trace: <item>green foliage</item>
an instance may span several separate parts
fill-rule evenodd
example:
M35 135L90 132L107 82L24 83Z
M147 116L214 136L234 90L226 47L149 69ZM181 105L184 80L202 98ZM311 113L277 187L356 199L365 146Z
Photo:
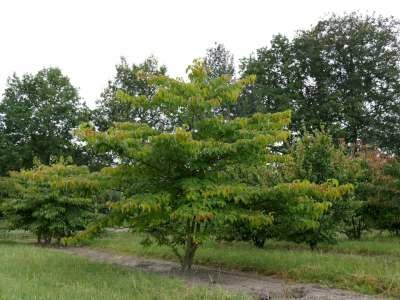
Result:
M256 246L262 247L267 238L276 238L308 243L314 249L319 242L334 242L338 232L347 228L346 222L353 216L356 203L358 203L353 196L351 183L355 183L355 178L360 171L359 162L346 156L344 151L335 147L330 136L323 132L316 131L312 134L306 134L293 146L285 163L280 165L274 164L269 173L263 175L269 182L259 182L265 187L270 185L276 192L265 195L262 203L256 204L266 210L274 212L274 224L269 226L254 228L243 222L235 225L233 232L229 232L225 238L241 240L252 240ZM275 173L274 178L270 175ZM286 183L297 180L290 184ZM285 192L287 188L290 192Z
M305 133L293 146L290 152L293 160L289 167L288 174L289 178L296 179L308 180L315 183L322 183L334 178L341 183L354 183L361 174L360 161L346 155L345 149L335 146L330 135L323 131L315 131L311 133Z
M84 124L78 134L98 151L117 156L121 164L114 168L106 170L124 189L124 199L112 205L111 218L116 222L128 221L134 230L146 233L159 243L171 246L185 268L190 268L194 255L204 238L219 232L219 228L244 222L252 228L261 228L272 225L280 204L286 209L290 208L296 216L296 226L303 228L314 228L319 226L318 217L331 207L330 200L341 198L350 188L346 186L318 186L307 182L273 186L260 184L260 180L265 174L265 168L285 162L288 157L276 153L273 146L287 140L288 134L287 127L290 121L290 113L256 114L247 118L231 118L219 109L235 105L242 88L254 79L248 78L233 82L227 77L210 78L201 62L197 61L189 69L189 83L162 76L153 78L152 82L157 85L157 93L150 98L140 96L132 97L123 92L119 93L120 100L144 112L158 110L164 120L175 127L169 133L142 123L117 123L104 133Z
M400 76L400 54L399 23L396 19L377 16L365 16L351 13L341 16L333 15L320 21L309 30L299 31L293 40L280 35L274 37L270 46L257 50L256 55L243 61L242 72L244 76L254 73L257 77L255 84L244 93L238 106L237 114L242 116L251 114L257 111L272 112L290 109L294 112L292 127L294 131L321 129L322 125L335 139L342 138L353 145L353 151L357 151L357 145L360 139L363 144L371 144L394 153L399 153L399 132L396 127L399 122Z
M36 75L26 74L20 78L15 75L8 80L4 96L0 104L0 175L4 175L10 170L18 170L22 168L32 168L35 156L46 164L50 163L52 157L72 156L77 159L81 154L81 149L72 140L71 130L82 122L88 119L88 112L86 106L80 102L77 89L72 86L68 78L62 74L60 70L55 68L42 69Z
M348 156L343 149L336 147L333 142L331 137L323 131L315 131L312 133L305 133L296 143L291 149L291 154L293 158L286 171L286 175L289 179L308 180L314 183L321 183L328 182L332 180L337 181L342 184L351 184L356 185L359 179L362 175L361 165L359 160ZM353 193L349 193L340 201L334 201L329 212L324 214L320 221L320 227L304 233L307 237L300 235L291 235L290 239L302 241L305 237L310 246L315 247L318 242L334 242L338 232L343 231L350 236L359 238L366 225L363 219L360 215L364 202L355 197Z
M336 242L336 234L342 219L341 213L347 204L348 198L353 194L353 187L351 184L341 185L335 180L331 180L325 183L319 184L304 182L296 182L289 184L284 184L277 187L277 193L273 196L275 200L285 204L280 207L274 227L275 234L274 237L299 243L307 243L313 249L321 242Z
M251 115L257 112L275 112L284 111L290 109L295 112L293 105L297 99L296 91L299 87L297 80L298 71L293 63L294 60L293 47L286 36L277 35L272 38L270 47L261 48L256 50L256 55L241 60L241 70L242 76L247 76L251 74L256 75L256 80L253 85L249 85L243 92L239 100L235 110L236 115L243 116Z
M197 62L189 70L190 83L163 77L154 78L154 82L158 84L157 93L149 99L142 97L132 97L122 93L122 100L144 111L158 109L163 116L173 124L180 124L170 133L165 133L145 124L135 123L119 123L105 132L97 132L92 128L82 128L79 134L100 151L110 151L120 159L122 164L111 171L133 184L123 200L113 205L114 218L128 220L131 224L133 229L148 233L160 243L169 244L180 258L183 266L190 268L194 254L201 243L203 237L209 235L210 224L228 223L241 219L247 220L255 225L269 224L272 220L270 214L251 209L252 203L260 196L260 189L240 181L239 177L232 179L232 175L245 167L254 167L275 159L266 146L284 140L289 135L284 129L291 117L288 112L272 115L257 114L249 118L225 119L221 116L215 116L217 109L228 104L234 104L242 88L249 80L231 83L230 78L222 77L210 79L201 63ZM185 246L184 254L178 251L179 246Z
M157 59L153 57L149 57L142 63L129 65L125 58L121 58L120 64L116 66L116 73L112 81L109 81L107 87L103 92L100 99L97 102L98 107L94 110L94 122L102 131L112 126L113 122L131 122L138 121L151 124L158 123L158 114L154 112L150 114L145 114L139 109L134 108L127 103L123 103L117 99L117 92L122 91L131 96L137 96L141 95L149 98L153 96L155 92L155 87L149 81L149 77L156 75L164 75L166 72L166 66L159 66Z
M62 162L50 166L40 165L35 167L31 170L25 170L18 172L11 172L10 177L4 179L7 183L8 192L3 199L3 210L9 229L21 229L29 231L33 233L37 236L38 242L50 243L52 239L56 239L59 243L62 238L70 236L78 230L82 230L89 221L92 221L96 213L95 194L100 191L100 183L98 176L90 174L88 168L71 165L66 165Z
M230 51L226 49L224 45L220 43L215 43L213 48L207 48L206 55L204 58L204 65L207 71L208 76L213 79L223 76L233 77L235 72L234 65L234 58Z
M1 225L3 225L4 214L3 211L3 204L6 198L9 197L12 192L14 192L14 185L12 184L10 184L10 179L7 177L0 177L0 221ZM2 228L3 226L0 226L2 230Z
M397 235L400 235L400 163L397 161L390 161L381 165L377 168L369 167L369 170L371 178L359 186L358 191L359 196L365 199L367 203L363 212L365 216L369 218L375 228L382 230L388 230Z

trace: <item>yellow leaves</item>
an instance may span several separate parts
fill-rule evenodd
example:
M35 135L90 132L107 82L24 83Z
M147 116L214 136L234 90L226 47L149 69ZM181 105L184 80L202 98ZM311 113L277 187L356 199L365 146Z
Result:
M260 212L255 212L254 214L250 214L245 217L244 219L248 219L246 220L255 228L259 228L263 226L268 226L273 224L274 220L273 215L271 214L267 214Z
M168 203L170 199L169 195L165 193L159 193L157 194L147 194L137 195L131 198L125 199L118 202L110 204L112 211L121 213L123 216L130 215L139 215L143 214L144 215L162 211Z
M202 59L195 59L191 65L187 67L186 71L190 80L193 82L202 82L206 80L208 76L207 73L207 72Z
M202 212L200 213L195 216L195 220L199 222L204 222L212 220L214 216L214 214L210 212Z
M243 78L239 81L240 84L244 86L244 85L248 85L253 84L256 80L256 75L250 75L248 76L247 76Z

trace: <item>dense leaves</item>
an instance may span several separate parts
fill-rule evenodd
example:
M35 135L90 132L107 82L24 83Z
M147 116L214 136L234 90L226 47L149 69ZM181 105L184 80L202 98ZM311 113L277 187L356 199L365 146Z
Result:
M116 67L116 73L112 81L109 81L107 87L102 93L100 98L97 102L97 107L94 112L95 123L101 130L105 130L111 126L113 122L137 121L146 122L152 124L158 121L158 115L154 113L149 114L145 114L138 109L132 108L129 104L118 101L117 96L117 92L122 91L127 94L133 96L137 96L141 95L147 97L151 97L155 92L155 87L149 81L149 76L162 75L166 74L166 68L159 65L158 61L153 57L149 57L142 63L129 65L125 58L121 58L121 62Z
M358 239L366 229L388 230L400 235L399 181L400 117L400 62L399 23L396 19L352 14L324 18L310 29L298 32L292 40L280 34L274 36L269 46L257 50L255 54L241 61L241 79L235 78L233 55L220 43L208 49L204 58L195 61L188 69L188 80L170 78L154 57L150 57L140 64L129 65L123 57L114 77L102 94L97 107L92 113L81 103L77 91L59 69L43 69L36 74L10 78L0 106L0 175L11 174L0 179L0 216L6 220L10 229L26 229L37 235L39 241L85 238L107 226L121 225L146 234L146 242L156 242L170 246L185 268L190 268L196 251L205 239L250 240L258 247L262 247L268 237L306 243L313 249L321 242L334 242L339 232ZM61 162L52 165L54 158L72 156L76 163L88 167L68 166ZM91 117L92 122L83 123L77 131L77 125ZM89 170L103 168L100 172L91 174ZM35 157L43 163L34 167ZM79 230L80 236L72 237Z
M88 168L65 164L61 162L50 166L40 165L30 170L10 173L10 178L5 178L2 183L7 189L1 193L3 204L2 210L9 229L21 229L29 231L35 234L39 242L50 243L53 238L59 242L64 237L70 236L78 230L83 230L88 222L93 221L96 211L95 194L100 191L100 187L98 178L90 174Z
M303 228L314 228L319 226L318 219L330 206L330 198L341 198L349 187L319 187L305 182L291 185L265 186L249 179L249 173L261 177L262 171L271 164L278 165L286 161L287 157L275 152L273 145L284 142L288 137L287 127L290 121L290 113L258 114L245 118L232 118L220 113L220 108L235 105L243 86L251 82L252 78L232 82L228 76L210 78L201 62L197 61L189 69L189 83L163 76L152 79L158 85L156 94L150 98L136 97L121 94L121 100L144 111L158 109L165 120L175 125L175 129L167 133L143 123L117 123L104 133L92 127L82 126L79 135L99 151L112 153L119 158L121 165L108 171L120 180L123 187L128 182L132 185L125 190L124 199L113 205L112 216L117 221L125 220L129 222L133 230L144 232L161 244L169 244L181 261L184 268L190 268L195 252L204 238L217 233L219 227L244 222L255 229L272 225L280 202L287 209L290 201L294 205L290 209L297 212L296 226Z
M400 162L393 160L389 160L384 157L377 157L377 152L372 152L366 161L368 164L367 168L368 178L359 186L358 191L359 197L363 199L366 203L363 209L363 215L372 225L374 227L381 230L387 230L397 235L400 235ZM372 154L374 157L370 158Z
M234 63L234 59L233 55L230 51L226 49L224 45L219 43L215 43L214 47L207 49L205 58L204 59L204 63L207 73L210 78L217 78L222 76L227 75L232 77L235 72Z
M80 101L77 90L72 86L68 78L62 74L59 69L50 68L41 70L36 75L26 74L20 78L15 75L8 80L7 87L0 105L0 174L5 174L10 170L18 170L22 168L31 168L35 157L40 159L44 164L49 164L52 157L69 156L76 158L81 156L81 149L74 143L71 130L79 125L83 121L88 120L88 110Z
M334 15L319 22L309 30L301 31L291 41L280 35L274 37L270 46L257 50L256 56L243 60L243 75L254 74L258 77L255 85L244 93L239 104L237 114L245 115L260 111L272 112L293 109L293 127L295 131L319 129L322 125L335 139L342 138L353 145L353 151L357 151L357 146L360 140L365 144L371 144L395 153L400 149L398 132L400 91L400 47L398 31L400 27L396 19L373 16L362 16L354 13L341 16Z

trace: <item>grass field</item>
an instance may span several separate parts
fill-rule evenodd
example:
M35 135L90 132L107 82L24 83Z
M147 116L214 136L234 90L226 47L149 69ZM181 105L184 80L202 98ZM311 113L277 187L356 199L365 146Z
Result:
M7 300L87 300L105 300L152 299L156 300L169 299L244 299L244 297L235 296L219 290L215 290L186 287L181 281L131 270L106 264L90 262L82 258L59 252L53 249L47 249L28 244L6 241L1 241L0 246L0 300Z
M378 236L359 241L343 241L334 246L323 245L320 250L312 252L305 246L284 242L267 241L266 249L258 249L246 243L219 243L211 242L207 243L200 248L195 259L197 263L247 271L255 271L267 275L276 275L282 278L304 282L312 282L324 284L329 286L349 289L368 294L380 294L400 298L400 239L392 237ZM144 247L140 244L141 237L127 232L122 233L108 233L105 237L89 242L91 247L104 249L118 253L131 254L141 256L175 259L169 248L156 246Z

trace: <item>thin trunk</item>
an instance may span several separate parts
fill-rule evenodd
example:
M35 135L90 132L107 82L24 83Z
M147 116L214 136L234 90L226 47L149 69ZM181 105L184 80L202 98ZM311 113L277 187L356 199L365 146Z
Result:
M194 220L187 220L186 233L185 252L181 262L182 264L182 269L185 271L191 270L191 268L193 264L193 259L196 251L198 247L198 243L195 241L195 237L196 233L200 230L200 224L198 223L193 219Z
M197 245L193 240L191 237L189 241L187 241L184 258L183 259L183 270L188 271L186 270L191 270L191 268L193 264L193 260L195 253L197 249Z

